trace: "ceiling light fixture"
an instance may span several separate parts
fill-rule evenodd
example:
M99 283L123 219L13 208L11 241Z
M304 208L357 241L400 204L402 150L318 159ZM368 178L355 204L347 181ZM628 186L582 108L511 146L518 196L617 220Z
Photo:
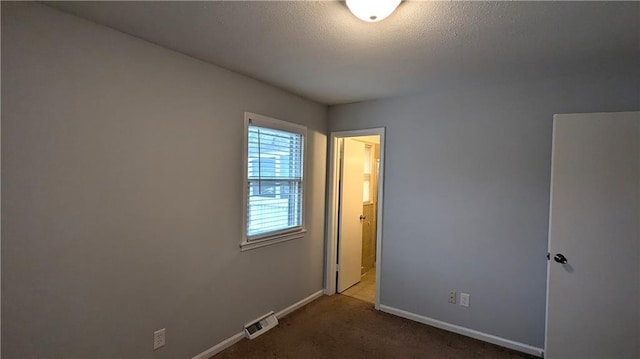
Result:
M389 16L397 7L400 4L401 0L346 0L346 5L355 16L364 21L369 22L378 22Z

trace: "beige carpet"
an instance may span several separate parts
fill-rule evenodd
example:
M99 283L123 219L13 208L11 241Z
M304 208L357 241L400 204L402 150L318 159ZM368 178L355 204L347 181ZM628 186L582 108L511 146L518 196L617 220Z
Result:
M276 328L251 341L245 339L215 356L214 359L233 358L365 358L432 358L436 359L505 358L535 358L531 356L401 318L376 311L370 303L340 295L322 297L282 319Z

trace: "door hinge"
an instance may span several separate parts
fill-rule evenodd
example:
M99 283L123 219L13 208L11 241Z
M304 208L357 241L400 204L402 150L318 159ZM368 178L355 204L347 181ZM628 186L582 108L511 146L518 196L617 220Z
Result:
M338 264L336 264L336 271L338 272L340 269L340 265Z
M550 261L550 253L547 253L546 257L548 261L549 259Z

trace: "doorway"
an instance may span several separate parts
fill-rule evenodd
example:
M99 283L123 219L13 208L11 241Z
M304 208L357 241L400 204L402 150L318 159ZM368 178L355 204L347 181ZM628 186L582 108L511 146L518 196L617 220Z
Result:
M381 256L382 250L382 216L384 165L384 128L363 130L332 132L330 141L328 202L327 213L327 253L325 267L325 294L330 295L338 293L373 303L377 309L379 305Z

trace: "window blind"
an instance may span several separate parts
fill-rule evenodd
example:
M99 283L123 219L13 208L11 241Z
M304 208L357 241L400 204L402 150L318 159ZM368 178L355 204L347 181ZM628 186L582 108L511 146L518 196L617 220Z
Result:
M264 235L293 230L302 226L303 170L303 142L305 137L301 134L252 125L251 121L248 127L247 183L248 188L247 215L247 240L257 239Z

